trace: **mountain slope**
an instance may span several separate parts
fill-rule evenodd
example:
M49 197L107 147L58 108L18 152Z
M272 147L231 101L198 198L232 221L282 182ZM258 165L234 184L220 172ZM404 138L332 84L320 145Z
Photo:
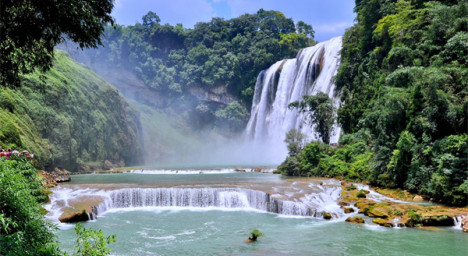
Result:
M138 164L142 162L142 150L140 117L138 111L121 96L116 88L106 82L88 68L73 61L67 53L62 51L57 51L54 63L54 68L45 74L46 80L42 84L39 73L23 77L22 87L14 90L4 88L0 89L0 142L2 148L28 149L36 155L36 163L39 167L48 169L61 168L71 171L86 171L117 166Z

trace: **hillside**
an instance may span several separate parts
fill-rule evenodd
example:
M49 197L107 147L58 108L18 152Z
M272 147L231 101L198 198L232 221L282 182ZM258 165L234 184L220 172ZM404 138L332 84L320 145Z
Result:
M46 79L42 83L40 74L36 73L22 77L22 87L13 90L4 87L0 88L0 139L1 147L22 150L28 150L35 154L36 163L37 167L52 170L56 168L82 172L98 169L105 169L119 166L141 164L143 159L141 136L142 136L139 112L119 94L118 90L106 82L87 67L77 63L64 51L56 51L53 68L44 75Z

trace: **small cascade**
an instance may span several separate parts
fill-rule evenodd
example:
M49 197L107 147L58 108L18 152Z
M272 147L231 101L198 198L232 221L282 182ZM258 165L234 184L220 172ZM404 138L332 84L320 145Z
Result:
M270 160L283 159L287 153L283 141L286 133L292 128L297 129L310 136L310 139L319 140L318 136L310 126L304 123L304 114L298 113L297 109L289 109L288 105L293 101L302 100L303 95L314 95L318 92L323 92L333 99L336 106L338 106L339 99L335 92L335 85L333 79L337 72L340 63L339 52L342 47L342 37L338 37L308 48L302 49L295 59L290 59L279 61L266 70L261 72L257 78L252 105L250 118L245 131L247 139L258 145L263 145L257 150L267 149L272 152ZM341 132L340 128L336 126L330 139L330 143L337 143Z
M97 206L93 207L93 212L98 215L102 214L111 209L135 208L144 207L168 207L238 209L251 209L283 215L294 216L302 216L321 217L324 211L330 212L333 217L339 217L342 211L336 203L336 200L341 192L341 188L326 188L320 194L308 195L300 202L284 201L273 198L270 194L264 192L249 189L233 188L149 188L145 189L137 188L129 188L110 191L103 202Z
M466 216L458 216L453 218L454 226L455 229L459 229L462 230L462 219Z
M344 215L343 211L337 203L338 198L341 196L341 191L342 191L341 187L325 187L319 186L322 190L322 192L315 194L306 195L303 201L304 204L312 208L316 209L318 213L322 214L323 212L327 212L331 214L334 218L338 218Z

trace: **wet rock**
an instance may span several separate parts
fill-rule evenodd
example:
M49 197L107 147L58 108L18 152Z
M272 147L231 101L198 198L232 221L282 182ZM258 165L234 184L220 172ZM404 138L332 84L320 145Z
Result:
M441 215L439 216L423 216L422 224L425 226L452 226L454 225L454 221L453 218L445 215Z
M355 211L354 208L348 207L349 208L345 208L344 211L346 214L353 213Z
M337 204L343 207L343 206L347 206L351 205L347 202L346 202L341 201Z
M461 226L464 232L468 232L468 216L464 218L461 220Z
M372 222L381 226L385 226L387 224L387 220L385 220L380 218L376 218L372 220Z
M263 170L260 168L255 168L254 171L257 172L261 172Z
M346 220L346 222L356 223L360 224L364 224L365 222L363 218L358 216L354 216L356 217L348 217Z
M369 208L368 212L367 210L367 215L371 217L386 218L389 216L388 211L388 209L379 207L374 207L376 208Z
M332 218L331 214L327 212L326 211L323 215L323 218L328 220Z
M240 169L235 169L236 172L246 172L246 170Z
M84 211L80 213L72 213L68 215L63 216L59 218L59 221L63 223L70 223L81 222L90 220L88 213L87 213Z
M361 190L357 193L357 197L360 198L366 198L366 195L368 193L370 192L368 190L367 193L366 192L366 190Z
M423 201L424 200L422 196L418 195L417 195L413 197L413 201Z

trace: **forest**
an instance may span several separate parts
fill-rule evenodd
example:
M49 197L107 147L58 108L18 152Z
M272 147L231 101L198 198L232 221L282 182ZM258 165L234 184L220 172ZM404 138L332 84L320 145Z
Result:
M335 79L337 88L341 90L341 103L336 120L344 132L338 148L315 142L308 144L297 154L291 154L279 168L286 175L341 177L348 180L363 181L382 187L401 188L423 195L429 199L455 205L466 205L468 190L468 58L468 5L467 1L377 0L357 0L355 10L357 14L356 24L347 30L343 38L343 48L341 52L341 65Z
M157 13L151 12L142 17L142 22L131 26L116 25L106 27L102 39L103 47L76 52L70 51L74 59L88 65L95 70L99 69L122 70L130 71L143 81L146 86L162 95L163 106L161 107L168 116L178 115L191 127L202 129L209 125L224 128L233 133L241 133L247 122L257 77L261 70L266 69L277 61L287 58L294 58L300 49L316 44L312 26L301 21L295 22L290 18L286 18L280 11L268 11L261 9L256 13L243 15L227 20L223 18L212 18L211 22L198 22L193 29L184 28L182 24L173 25L163 24ZM207 89L222 86L235 99L227 104L218 104L197 100L189 91L195 88ZM68 50L74 48L61 45L60 47Z

